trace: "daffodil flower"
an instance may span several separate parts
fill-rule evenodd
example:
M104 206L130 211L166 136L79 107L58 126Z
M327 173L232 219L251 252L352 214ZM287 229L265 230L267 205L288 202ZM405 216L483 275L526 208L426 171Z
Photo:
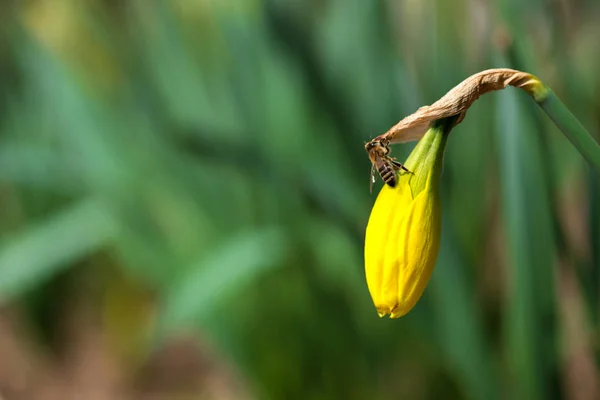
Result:
M446 140L455 120L450 118L434 122L418 143L404 164L411 173L400 171L397 184L394 188L384 185L375 202L367 225L365 243L365 268L368 287L377 311L381 317L390 314L390 318L398 318L408 313L415 305L424 291L433 271L437 258L440 245L441 227L441 208L439 192L439 183Z
M411 173L400 171L395 188L384 185L373 207L366 230L365 247L365 265L367 284L374 303L380 316L401 317L411 310L423 293L435 266L440 244L441 228L441 208L439 196L439 182L446 140L451 128L463 120L469 107L483 94L510 86L525 90L546 113L590 164L600 173L600 146L556 95L536 77L528 73L510 69L490 69L471 75L430 106L423 106L371 141L390 144L420 140L404 165Z

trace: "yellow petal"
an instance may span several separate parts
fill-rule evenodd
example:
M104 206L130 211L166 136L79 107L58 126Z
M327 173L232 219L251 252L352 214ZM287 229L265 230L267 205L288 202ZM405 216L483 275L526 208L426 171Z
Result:
M392 318L404 315L415 305L425 288L433 270L439 248L441 224L441 211L435 193L429 189L423 190L413 201L407 181L401 179L397 188L384 187L378 197L367 226L365 248L365 260L367 283L375 305L380 315L392 314Z

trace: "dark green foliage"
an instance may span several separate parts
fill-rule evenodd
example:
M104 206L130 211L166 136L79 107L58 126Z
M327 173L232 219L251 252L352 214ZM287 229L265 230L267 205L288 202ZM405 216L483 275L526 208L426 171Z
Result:
M440 257L428 289L414 310L400 320L379 319L366 289L362 256L365 225L379 186L369 195L369 161L362 145L423 104L430 104L470 74L492 67L513 67L533 73L553 88L591 132L598 132L599 99L571 89L578 86L598 96L599 74L573 73L597 68L600 58L591 50L600 11L593 1L578 2L577 23L561 24L561 10L533 1L515 18L513 1L502 1L498 11L474 2L388 2L356 0L297 1L208 2L73 2L65 21L58 8L42 19L7 17L0 33L0 218L0 298L4 304L29 309L30 318L61 340L49 325L64 318L60 307L42 303L71 286L58 284L68 270L72 281L89 269L99 271L101 292L108 296L123 281L153 294L156 325L121 328L141 343L142 361L150 351L144 339L159 347L183 327L208 340L222 356L236 366L258 398L283 399L548 399L572 395L563 383L570 340L562 336L560 271L576 271L590 327L597 328L600 251L599 183L581 157L527 96L512 89L483 96L449 137L443 176L444 227ZM138 294L126 290L118 305L137 316ZM506 28L513 46L504 48L493 25ZM402 160L413 146L394 147L392 154ZM69 33L61 37L43 31L59 24ZM586 57L571 57L565 50L574 47ZM35 0L22 15L35 14Z

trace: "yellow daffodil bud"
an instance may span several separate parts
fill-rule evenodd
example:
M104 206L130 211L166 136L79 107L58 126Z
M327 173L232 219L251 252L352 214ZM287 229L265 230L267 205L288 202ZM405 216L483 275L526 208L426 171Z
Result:
M453 125L453 120L445 119L433 123L431 127L418 143L404 164L411 173L402 171L398 172L398 182L394 188L384 185L375 202L367 225L365 243L365 268L368 287L377 311L381 317L390 314L390 318L398 318L408 313L420 298L429 280L436 262L440 245L441 227L441 207L439 195L439 183L445 145L448 134Z

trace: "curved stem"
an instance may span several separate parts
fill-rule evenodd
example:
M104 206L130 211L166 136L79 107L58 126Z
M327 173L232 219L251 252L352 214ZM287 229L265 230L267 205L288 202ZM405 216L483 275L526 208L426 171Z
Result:
M544 86L541 93L532 93L536 102L552 120L567 138L575 147L595 170L600 174L600 146L571 112L560 100L552 90L546 86Z

